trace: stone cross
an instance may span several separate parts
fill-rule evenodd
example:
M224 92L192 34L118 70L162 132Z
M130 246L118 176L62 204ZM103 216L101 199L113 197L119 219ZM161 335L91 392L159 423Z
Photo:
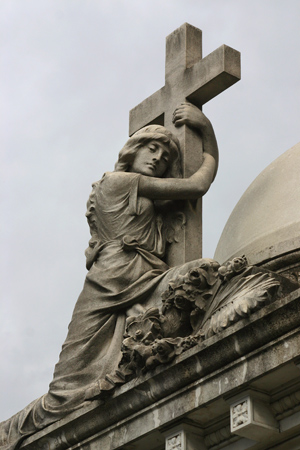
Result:
M177 106L184 101L188 101L199 107L235 83L240 79L240 53L230 47L223 45L202 59L202 31L186 23L166 37L165 85L130 111L129 131L130 135L146 125L157 124L163 125L171 131L178 137L181 146L184 177L189 177L199 168L202 162L202 145L200 135L184 125L177 128L172 124L172 115ZM179 265L202 257L202 202L200 198L198 201L187 201L184 211L186 219L186 225L180 230L178 242L172 243L168 252L167 261L170 266Z

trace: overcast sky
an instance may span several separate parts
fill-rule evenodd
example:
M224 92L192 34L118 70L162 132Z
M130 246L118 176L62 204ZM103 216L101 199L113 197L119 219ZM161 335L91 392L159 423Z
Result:
M300 69L300 2L295 0L11 0L0 0L1 56L1 293L0 315L1 319L0 420L4 420L47 391L72 312L86 275L84 252L90 237L85 217L85 207L92 182L100 178L104 171L112 170L118 153L128 136L128 111L164 84L165 37L186 21L203 30L203 49L204 57L224 43L242 52L242 80L207 104L204 109L214 126L220 148L220 166L218 175L204 202L204 256L212 257L223 228L233 208L244 191L254 179L270 162L299 141Z

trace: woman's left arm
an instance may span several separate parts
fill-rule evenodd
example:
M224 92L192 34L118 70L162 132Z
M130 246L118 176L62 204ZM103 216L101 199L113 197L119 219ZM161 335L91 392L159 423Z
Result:
M198 131L201 135L203 143L203 161L201 166L191 177L182 179L180 178L154 178L141 175L139 182L139 195L154 199L160 200L171 199L169 200L188 199L194 199L202 197L208 190L216 175L218 164L218 147L214 131L210 122L200 109L189 103L185 102L180 105L175 111L173 117L173 123L178 127L184 124Z
M214 157L208 153L204 153L203 158L203 162L200 168L189 178L157 178L149 176L140 175L138 189L139 196L147 197L156 200L181 200L196 199L202 197L208 190L213 180L214 172L215 174L216 163Z
M173 112L173 122L176 127L180 127L184 124L198 131L202 137L203 147L203 152L211 155L214 159L216 164L213 179L215 178L217 172L219 155L218 154L218 147L217 142L213 128L211 123L201 110L192 104L188 102L184 102Z

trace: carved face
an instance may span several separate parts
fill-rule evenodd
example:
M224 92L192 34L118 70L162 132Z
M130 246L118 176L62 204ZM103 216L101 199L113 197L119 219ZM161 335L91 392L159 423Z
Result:
M162 177L166 170L169 166L171 157L170 156L170 152L167 146L162 143L158 141L151 141L138 150L133 163L130 169L131 172L140 173L147 176L156 177Z

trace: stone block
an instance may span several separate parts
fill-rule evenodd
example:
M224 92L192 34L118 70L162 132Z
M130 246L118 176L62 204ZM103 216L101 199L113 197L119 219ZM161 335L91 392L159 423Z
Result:
M205 446L200 428L183 423L163 433L165 436L165 450L207 450L207 447Z
M259 442L263 442L275 434L275 435L279 433L279 426L273 415L273 414L268 402L268 396L260 392L249 390L251 391L245 391L230 399L230 420L231 432L240 436L254 440Z

